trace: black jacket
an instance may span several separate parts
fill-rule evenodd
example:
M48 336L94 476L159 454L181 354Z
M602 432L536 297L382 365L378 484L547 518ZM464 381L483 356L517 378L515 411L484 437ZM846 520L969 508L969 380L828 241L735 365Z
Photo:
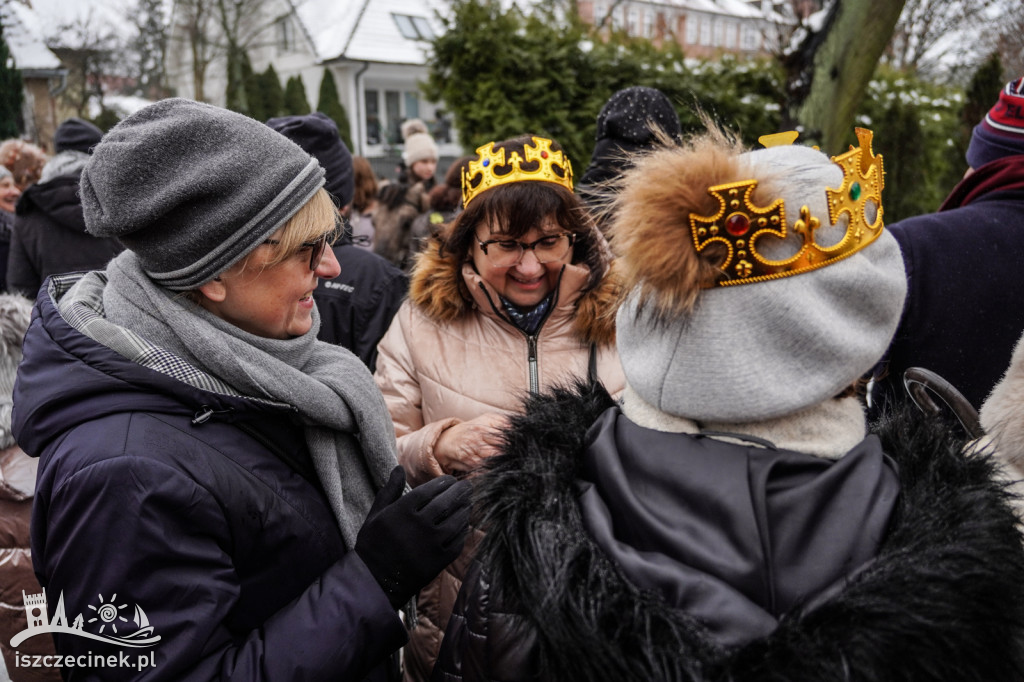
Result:
M582 464L591 426L614 405L604 389L579 388L530 399L525 415L513 417L505 454L489 461L489 471L478 481L477 500L486 534L474 573L464 583L444 640L433 680L714 680L729 681L939 680L1018 681L1024 673L1024 548L1002 488L990 479L992 464L987 457L961 455L959 442L939 427L908 415L884 424L877 433L881 446L899 466L899 494L887 531L874 559L849 565L847 577L787 607L767 632L737 644L725 644L688 611L672 607L660 591L640 586L601 548L584 517ZM687 507L696 498L683 495L653 507L679 529L700 516L715 518L715 507ZM634 516L611 508L619 542L629 544ZM651 502L654 491L636 488L635 493ZM693 565L666 569L693 572ZM761 537L778 540L760 528Z
M155 665L144 670L67 668L64 679L231 680L239 681L385 678L389 656L406 641L405 629L380 586L355 552L347 552L330 507L316 480L302 434L289 406L200 389L162 372L138 365L79 332L62 317L54 303L74 276L49 279L54 285L40 295L26 338L14 396L13 432L27 454L40 457L32 526L32 561L48 597L51 619L61 594L69 626L82 613L86 632L124 636L143 626L132 618L135 605L143 610L158 642L150 648L127 650L131 655L153 653ZM55 635L58 654L116 654L123 649L69 633ZM96 609L114 598L124 620L98 621Z
M7 289L34 298L45 278L52 274L103 269L109 260L124 248L116 239L94 237L86 232L81 202L78 194L80 171L71 175L59 176L45 183L31 185L19 199L7 263L6 282Z
M373 373L377 355L377 345L408 292L408 275L381 257L352 243L351 236L347 234L333 249L341 269L339 276L329 280L322 280L313 295L321 316L321 324L318 339L347 348L360 358Z

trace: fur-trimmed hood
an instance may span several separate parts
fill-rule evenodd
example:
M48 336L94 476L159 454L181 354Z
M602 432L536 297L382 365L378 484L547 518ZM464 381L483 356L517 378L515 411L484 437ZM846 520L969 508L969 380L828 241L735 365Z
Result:
M1024 672L1024 549L1002 486L992 481L993 463L987 455L962 455L962 443L939 426L909 412L879 426L882 447L899 465L901 487L894 520L875 560L861 572L784 615L771 634L730 650L715 644L699 622L630 582L597 546L583 526L578 503L578 468L590 425L614 403L600 387L579 386L530 399L525 415L513 417L504 455L490 460L488 473L478 479L476 495L486 536L479 555L479 573L467 580L448 631L434 680L485 679L496 656L502 660L501 679L790 681L827 680L1020 680Z
M459 261L441 253L440 242L432 239L426 250L418 255L411 277L409 298L411 302L429 318L439 323L449 323L476 311L483 314L497 315L496 308L500 308L498 296L475 271L471 263ZM615 340L615 314L622 290L617 268L607 252L589 256L586 261L565 266L559 280L557 308L562 310L573 309L574 319L573 329L581 342L612 346ZM594 279L592 267L601 273L595 285L587 289L588 283Z

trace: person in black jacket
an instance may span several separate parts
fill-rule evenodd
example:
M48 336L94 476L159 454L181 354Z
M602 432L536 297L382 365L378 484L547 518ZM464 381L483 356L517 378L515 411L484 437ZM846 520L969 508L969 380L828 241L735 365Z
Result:
M619 404L599 384L583 382L528 399L524 412L510 417L502 452L488 460L474 487L483 538L475 566L463 583L431 679L440 682L554 680L789 682L862 680L1014 682L1024 676L1024 544L991 456L963 450L964 439L920 414L904 413L870 429L856 386L885 350L900 318L906 283L898 245L881 223L882 159L871 152L871 132L858 129L861 146L835 158L771 135L768 148L749 151L715 133L645 155L624 177L612 228L627 293L616 317L617 344L627 384Z
M462 550L468 526L468 484L448 476L404 494L405 476L396 461L394 432L384 401L367 368L351 352L316 340L319 317L311 295L320 280L338 275L338 263L328 247L338 229L338 214L324 185L322 166L298 146L249 117L201 103L172 97L149 106L124 119L106 135L81 173L81 195L88 232L121 240L127 248L101 271L52 276L38 298L14 392L13 434L27 454L40 458L31 531L33 566L44 592L25 603L48 605L12 643L53 633L65 679L227 680L388 679L395 653L408 637L397 611Z
M346 222L346 230L332 249L342 271L337 277L323 282L313 294L321 315L320 340L346 347L354 353L373 371L376 363L377 346L406 295L408 288L408 275L377 254L354 245L351 230ZM323 113L316 112L312 114L272 118L266 124L297 144L320 161L326 172L326 187L335 198L340 213L344 218L349 215L354 194L354 169L351 154L340 137L335 123Z
M92 149L101 139L102 131L93 124L78 118L71 118L60 124L55 135L56 154L46 162L39 181L26 189L17 205L6 275L7 290L34 297L45 278L52 274L101 268L124 248L116 239L94 237L86 232L79 191L80 175Z

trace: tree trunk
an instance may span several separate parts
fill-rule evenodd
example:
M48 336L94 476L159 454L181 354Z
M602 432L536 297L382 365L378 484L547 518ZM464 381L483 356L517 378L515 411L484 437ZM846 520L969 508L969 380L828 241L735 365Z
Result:
M831 154L841 153L844 141L849 139L856 109L861 101L879 60L891 37L906 0L834 0L822 31L809 36L786 61L790 98L790 114L805 129L804 139L816 140L825 151Z

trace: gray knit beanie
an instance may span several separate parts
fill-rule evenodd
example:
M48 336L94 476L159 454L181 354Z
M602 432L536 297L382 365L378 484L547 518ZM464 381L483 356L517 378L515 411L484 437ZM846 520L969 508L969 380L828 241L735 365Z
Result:
M171 98L152 104L115 125L95 149L81 176L81 196L87 232L100 237L116 237L138 257L147 275L170 290L190 290L212 279L251 252L303 207L324 184L324 172L317 161L295 144L254 119L220 108L190 100Z
M649 304L641 305L645 265L639 264L641 283L635 285L617 314L617 345L628 384L644 401L666 413L699 421L731 422L764 420L791 414L836 396L872 368L884 354L900 320L907 287L901 254L895 239L885 230L873 242L848 257L819 268L768 281L699 290L691 312L666 319ZM830 226L826 188L840 189L844 172L823 153L803 146L780 146L739 155L739 177L716 178L710 184L770 179L779 187L791 238L802 205L822 221L817 240L825 246L835 244L846 231L844 217L839 226ZM697 177L694 187L663 187L680 181L661 177L658 190L670 199L685 193L706 193L708 182ZM659 209L620 206L621 229L634 229L629 221L646 220ZM781 239L774 254L763 237L757 242L760 254L779 260L796 252ZM677 250L694 247L688 228ZM666 213L666 231L684 223ZM629 172L636 185L637 175L652 166L647 163ZM644 248L665 251L662 246L646 244Z

